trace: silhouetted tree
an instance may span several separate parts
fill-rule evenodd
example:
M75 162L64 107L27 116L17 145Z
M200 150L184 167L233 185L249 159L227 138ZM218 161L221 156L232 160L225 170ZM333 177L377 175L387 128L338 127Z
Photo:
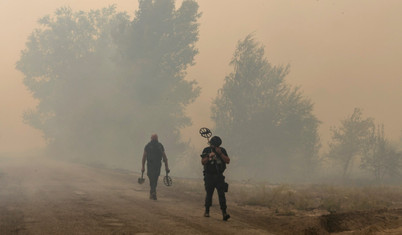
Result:
M114 7L88 12L74 12L69 8L65 7L57 10L54 17L46 16L39 20L41 27L35 30L30 36L20 59L17 63L17 68L25 75L24 83L39 102L35 110L27 111L24 116L26 122L42 131L44 136L48 143L49 150L73 156L98 154L100 158L102 154L109 155L117 137L109 120L113 120L115 109L108 108L118 106L113 98L117 92L113 85L116 68L111 58L116 52L110 30L128 21L129 17L123 13L116 13Z
M372 128L368 136L365 140L362 147L363 147L361 168L373 174L373 175L378 182L381 182L385 176L395 176L399 175L401 167L402 159L402 153L398 152L397 148L391 145L389 141L385 138L384 131L384 126L382 125L377 128Z
M194 81L189 81L184 79L187 67L194 64L194 57L198 52L194 45L198 40L198 25L197 21L200 16L198 12L198 4L194 1L183 1L181 7L175 10L174 0L145 0L140 2L139 9L136 13L136 18L124 28L120 28L115 38L120 52L119 65L120 71L118 83L119 88L129 97L130 102L125 106L135 119L128 120L127 126L132 129L135 134L132 139L140 143L144 143L143 136L147 136L152 132L157 131L163 138L164 143L171 148L170 154L173 156L182 154L185 149L185 144L180 142L180 129L191 124L190 119L185 115L184 110L187 105L195 100L199 93L199 89Z
M372 132L375 126L372 118L362 118L362 112L359 108L355 108L353 114L349 117L341 121L341 124L339 128L333 127L331 130L332 134L331 141L329 145L329 151L327 156L332 159L338 162L342 165L342 176L345 178L352 167L354 158L362 154L363 146L366 142Z
M230 64L235 68L233 72L226 76L224 86L219 90L218 97L213 101L212 118L216 124L216 132L224 137L225 144L230 150L231 154L235 156L238 163L251 173L256 175L273 177L288 172L289 178L295 176L302 177L299 173L306 173L311 171L317 163L317 154L319 147L319 137L317 131L319 121L312 113L313 105L310 100L304 97L298 87L292 87L285 82L285 78L289 70L288 66L272 66L264 56L264 47L255 41L252 35L248 35L245 39L239 42Z
M193 58L197 51L194 44L198 39L198 5L193 1L185 0L179 9L175 10L174 1L156 0L141 0L139 9L132 21L126 13L117 13L114 6L100 10L85 12L74 12L69 8L61 8L57 10L54 17L46 16L39 21L41 27L32 33L16 67L25 75L24 83L39 102L35 110L27 111L24 116L26 122L42 131L50 149L60 154L60 152L77 157L84 156L124 165L137 159L134 155L140 155L152 132L157 132L165 144L172 160L176 154L186 148L187 144L180 141L179 128L189 125L190 119L184 115L184 108L198 96L199 91L194 82L184 80L185 72L188 66L193 64ZM169 147L178 151L169 151Z

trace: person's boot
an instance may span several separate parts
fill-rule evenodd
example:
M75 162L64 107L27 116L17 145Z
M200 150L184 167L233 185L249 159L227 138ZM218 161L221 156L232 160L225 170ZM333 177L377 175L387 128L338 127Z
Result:
M156 193L157 192L151 192L150 195L149 199L153 200L157 200Z
M209 208L206 208L204 213L204 217L210 217L209 212Z
M230 218L230 215L225 211L227 210L222 210L223 220L226 221Z

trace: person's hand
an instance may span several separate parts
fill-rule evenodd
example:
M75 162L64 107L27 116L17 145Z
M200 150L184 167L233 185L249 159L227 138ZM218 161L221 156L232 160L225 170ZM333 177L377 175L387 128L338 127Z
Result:
M166 172L169 173L170 173L170 169L168 168L166 168Z
M215 147L215 151L220 155L222 154L222 151L220 147Z
M209 155L209 161L216 160L217 157L215 153L213 152L212 151Z
M142 173L145 172L145 168L143 166L141 170Z

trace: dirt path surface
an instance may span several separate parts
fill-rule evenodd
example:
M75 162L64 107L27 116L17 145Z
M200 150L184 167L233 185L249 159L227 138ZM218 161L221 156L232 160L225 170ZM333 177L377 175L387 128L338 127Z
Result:
M120 172L115 170L101 169L75 164L35 158L27 161L22 159L0 158L0 234L187 234L327 234L331 232L339 234L349 234L367 231L373 234L402 234L402 210L386 211L363 214L346 214L335 217L331 215L323 216L272 216L268 210L236 205L229 201L229 211L233 217L227 222L222 221L218 205L212 206L210 219L202 217L203 209L203 195L190 192L185 192L177 186L165 187L160 180L158 187L158 201L148 199L148 180L142 185L137 184L138 175L128 172ZM216 194L213 202L217 204Z

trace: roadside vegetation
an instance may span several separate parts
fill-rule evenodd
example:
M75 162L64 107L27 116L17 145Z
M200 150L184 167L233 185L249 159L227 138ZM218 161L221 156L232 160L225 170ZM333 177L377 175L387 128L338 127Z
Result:
M227 194L228 202L237 204L242 206L261 207L269 210L272 215L285 216L299 215L302 214L318 215L357 211L361 211L398 208L402 207L402 187L398 186L382 185L353 186L322 184L299 184L295 185L289 184L279 184L273 185L268 183L246 182L235 182L229 181L229 191ZM175 179L175 187L179 188L185 196L202 202L205 195L203 183L202 179L197 180L181 179ZM217 196L214 194L214 201L217 202Z

